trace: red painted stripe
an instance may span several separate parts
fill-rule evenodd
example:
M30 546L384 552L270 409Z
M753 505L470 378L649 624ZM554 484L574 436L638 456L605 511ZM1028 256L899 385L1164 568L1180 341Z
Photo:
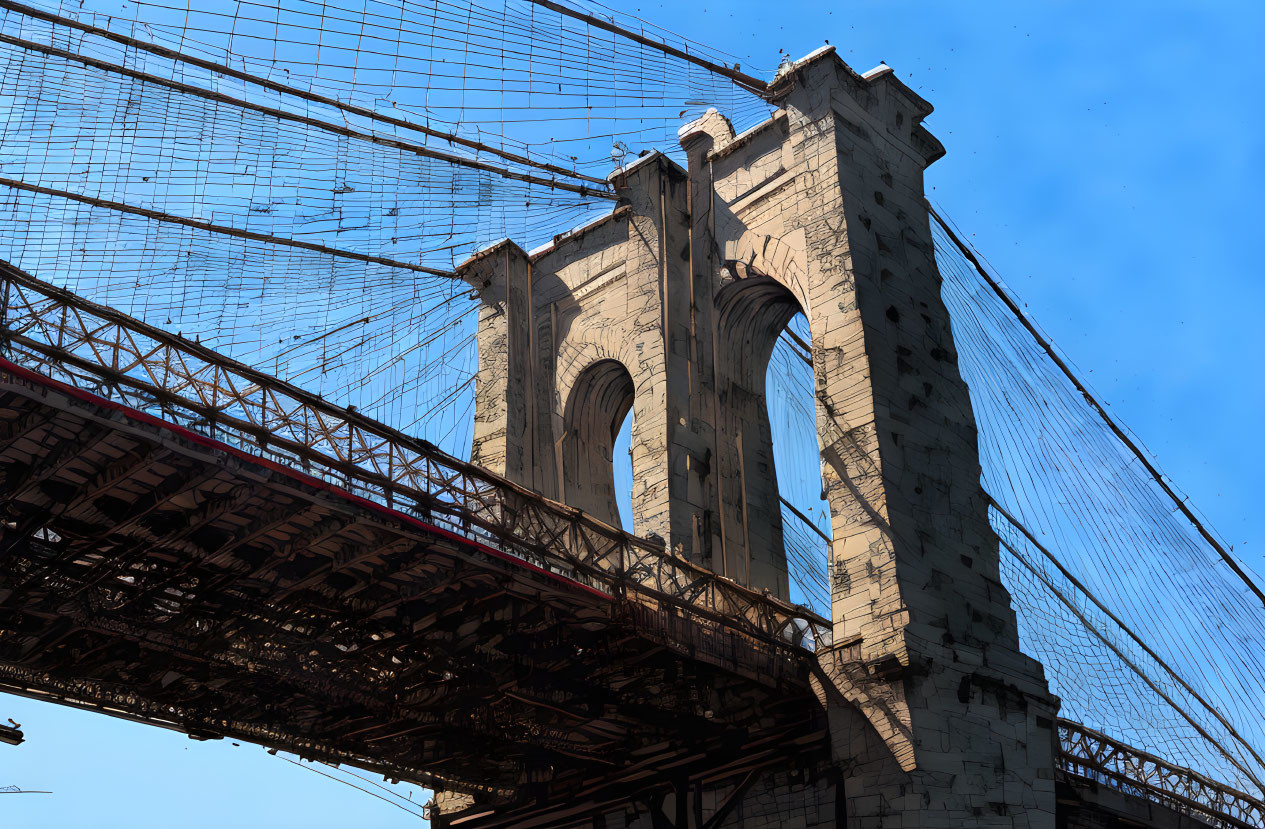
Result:
M249 463L264 467L304 484L329 493L362 507L410 524L431 534L477 550L487 555L529 570L572 588L576 588L608 601L614 600L610 595L569 578L545 569L505 552L462 536L337 487L324 480L268 459L253 455L238 448L200 434L181 426L45 376L0 357L0 369L18 377L63 393L87 403L120 413L132 420L166 430L198 445L235 456Z

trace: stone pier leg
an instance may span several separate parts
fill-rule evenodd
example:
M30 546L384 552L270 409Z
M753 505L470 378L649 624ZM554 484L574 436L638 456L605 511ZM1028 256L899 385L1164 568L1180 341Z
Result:
M1041 666L1020 652L1016 618L1000 578L998 548L981 485L975 421L943 302L922 183L923 169L944 151L920 123L931 108L885 68L860 77L829 53L795 67L780 80L794 158L804 165L797 222L805 231L820 439L825 483L834 515L834 545L831 574L835 649L821 660L836 706L844 699L861 708L896 762L866 752L868 737L843 728L833 735L837 762L852 765L846 782L849 822L856 827L1054 826L1053 749L1056 702L1048 693Z

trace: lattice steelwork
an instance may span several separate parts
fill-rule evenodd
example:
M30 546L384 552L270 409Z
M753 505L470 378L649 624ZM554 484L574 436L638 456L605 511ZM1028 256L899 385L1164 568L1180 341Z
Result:
M1123 744L1097 731L1067 720L1059 720L1058 728L1060 750L1058 765L1063 774L1105 785L1123 792L1162 802L1180 812L1191 814L1216 826L1228 829L1253 829L1265 825L1265 805L1250 796L1148 753Z
M555 503L419 441L186 341L50 286L5 266L2 325L6 356L24 367L191 428L203 434L312 474L362 497L408 511L523 558L540 567L608 592L646 590L684 604L711 624L736 626L774 641L811 649L829 640L830 624L816 615L746 589L668 553L660 547L606 525L561 504Z

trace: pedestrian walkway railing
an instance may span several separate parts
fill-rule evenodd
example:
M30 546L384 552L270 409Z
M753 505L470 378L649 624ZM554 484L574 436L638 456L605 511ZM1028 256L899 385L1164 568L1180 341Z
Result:
M1214 826L1229 829L1258 829L1265 826L1265 803L1186 768L1175 765L1157 756L1121 743L1097 731L1072 721L1060 719L1058 723L1059 752L1057 761L1060 772L1072 778L1075 784L1087 781L1131 795L1162 803L1176 811L1194 816Z

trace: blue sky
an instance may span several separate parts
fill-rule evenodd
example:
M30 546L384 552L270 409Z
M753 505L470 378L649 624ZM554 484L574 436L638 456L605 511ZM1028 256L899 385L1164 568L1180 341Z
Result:
M1256 362L1265 354L1265 281L1259 251L1264 216L1258 195L1265 180L1265 120L1258 102L1265 77L1265 5L1257 3L879 2L826 4L737 2L647 3L619 7L739 56L745 66L775 67L780 48L795 58L828 41L859 71L885 61L937 108L927 124L949 150L928 174L928 193L962 227L1088 381L1158 457L1161 465L1251 567L1265 572L1265 519L1253 500L1265 490L1262 374ZM255 746L194 742L174 733L0 696L0 717L21 721L30 741L17 749L0 745L0 784L54 790L54 795L0 795L0 823L22 827L297 826L407 826L419 822L390 805L286 763Z

